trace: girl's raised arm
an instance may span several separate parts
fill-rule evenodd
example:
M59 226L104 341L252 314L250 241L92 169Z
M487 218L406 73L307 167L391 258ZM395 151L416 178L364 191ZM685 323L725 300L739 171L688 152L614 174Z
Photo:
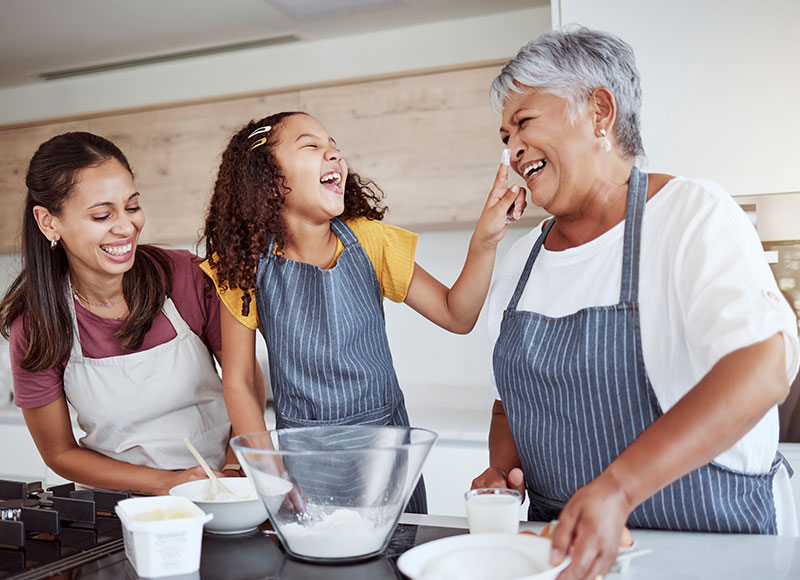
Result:
M470 242L467 258L461 273L452 288L448 288L416 264L405 302L412 308L436 324L454 333L465 334L471 331L474 326L487 295L495 259L497 245L505 235L508 224L521 216L526 204L524 188L507 185L509 167L505 162L500 165L493 185Z

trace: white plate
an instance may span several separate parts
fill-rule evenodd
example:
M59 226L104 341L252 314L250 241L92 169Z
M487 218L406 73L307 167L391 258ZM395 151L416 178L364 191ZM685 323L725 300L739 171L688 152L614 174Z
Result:
M416 547L401 555L397 562L399 570L413 580L529 580L553 580L569 564L569 558L554 568L549 563L551 540L528 534L464 534L432 541Z

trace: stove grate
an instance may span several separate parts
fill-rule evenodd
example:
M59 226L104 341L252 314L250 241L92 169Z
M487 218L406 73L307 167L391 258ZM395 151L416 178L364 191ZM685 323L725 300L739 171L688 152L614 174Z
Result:
M26 571L14 576L14 580L44 580L58 574L118 552L124 549L124 540L120 538L60 559L36 568Z

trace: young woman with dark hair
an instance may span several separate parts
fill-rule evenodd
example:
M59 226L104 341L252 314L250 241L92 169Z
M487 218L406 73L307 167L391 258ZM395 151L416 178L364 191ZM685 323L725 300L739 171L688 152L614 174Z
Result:
M22 238L22 270L0 303L0 332L10 340L15 403L20 406L31 434L46 464L62 477L87 485L113 489L134 489L151 493L166 493L173 485L205 476L181 441L188 437L218 470L224 465L230 429L213 356L220 357L219 303L199 268L199 260L190 253L138 244L145 219L126 156L111 142L88 132L60 134L41 145L31 160L26 179L27 189ZM69 409L70 405L85 436L77 443L73 434Z

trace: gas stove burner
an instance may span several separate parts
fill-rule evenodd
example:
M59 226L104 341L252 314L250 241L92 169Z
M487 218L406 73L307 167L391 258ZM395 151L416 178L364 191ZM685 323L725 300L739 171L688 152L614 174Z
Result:
M37 500L29 499L0 500L0 520L7 521L20 521L22 514L22 508L38 507L39 503Z
M56 573L72 569L112 554L121 553L123 548L121 523L113 513L117 501L127 498L131 494L99 490L76 490L74 484L50 486L46 491L40 482L21 482L0 479L0 580L15 578L50 578Z
M21 509L15 509L0 509L0 521L18 521L21 516Z

